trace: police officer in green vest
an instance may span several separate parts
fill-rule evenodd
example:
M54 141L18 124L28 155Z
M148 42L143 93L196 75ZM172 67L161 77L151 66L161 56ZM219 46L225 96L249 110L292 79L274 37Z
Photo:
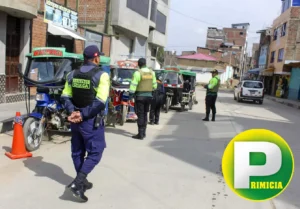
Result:
M220 84L220 79L218 75L218 71L216 69L211 72L212 74L212 78L209 83L210 84L204 85L203 85L207 90L206 99L205 97L206 111L206 117L202 120L205 121L209 121L210 110L212 110L212 121L215 121L216 109L215 102L216 104L217 96Z
M146 136L146 131L148 119L148 114L150 105L152 101L153 95L153 91L157 89L157 85L155 73L150 69L146 67L146 59L142 58L138 60L138 62L139 70L134 73L133 76L130 87L129 91L130 93L130 97L136 96L135 97L135 111L138 117L137 123L138 125L138 134L131 138L143 140Z

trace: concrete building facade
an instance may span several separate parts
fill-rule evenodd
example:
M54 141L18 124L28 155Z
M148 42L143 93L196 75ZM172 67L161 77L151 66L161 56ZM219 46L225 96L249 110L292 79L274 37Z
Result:
M170 4L170 0L141 0L137 1L133 0L115 0L110 2L110 23L111 27L109 33L112 37L111 47L112 53L112 62L116 62L117 60L132 59L137 59L141 57L146 57L148 66L155 68L157 62L156 57L158 47L165 47L167 42L169 15L169 10L168 5Z
M109 0L18 0L2 0L0 3L0 56L0 103L9 103L23 101L26 96L22 78L18 75L18 65L22 63L22 69L24 72L27 61L26 54L36 47L65 47L68 52L81 53L85 47L95 43L106 56L110 56L111 38L106 33L108 29L108 6ZM36 93L33 87L31 93Z
M300 7L295 7L291 5L293 4L288 4L289 7L286 6L289 1L284 1L283 4L282 14L274 20L271 33L271 41L269 49L268 60L268 67L274 69L274 72L272 88L272 94L275 95L278 90L277 86L281 81L282 77L288 80L291 80L292 67L292 63L296 63L300 62L300 39L299 35L300 29ZM295 71L294 73L295 77L299 75ZM290 87L290 92L292 89ZM299 83L300 86L300 80Z
M0 3L0 73L0 103L19 101L23 100L25 96L23 92L23 80L19 77L18 70L18 66L21 62L24 70L25 66L25 55L29 52L30 48L31 32L31 25L32 19L37 16L37 6L38 8L37 0L1 0Z
M207 33L206 48L223 51L222 61L229 63L231 66L238 67L237 71L239 74L246 69L247 39L247 31L250 25L249 23L241 23L237 24L232 24L230 28L224 28L220 29L213 27L209 27Z

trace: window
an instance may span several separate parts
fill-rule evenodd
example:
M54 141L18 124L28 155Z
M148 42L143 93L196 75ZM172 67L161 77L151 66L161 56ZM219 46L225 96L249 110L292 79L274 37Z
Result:
M100 34L88 31L86 31L85 34L86 41L85 43L85 47L92 45L96 45L99 49L101 53L102 50L102 42L103 36Z
M286 35L286 27L287 23L285 23L282 25L281 34L282 37Z
M263 88L263 84L260 82L254 82L248 81L250 82L246 81L248 82L244 82L243 87L248 88L255 88L259 89Z
M272 52L271 53L271 58L270 63L274 63L275 55L275 51L274 51Z
M278 29L277 28L275 29L274 30L273 40L277 40Z
M240 35L244 35L244 32L240 32Z
M152 0L151 10L150 19L151 21L156 22L157 12L157 2L154 0Z
M157 55L157 48L155 47L154 46L151 50L151 55L152 57L156 57Z
M157 11L156 24L156 30L161 33L165 34L166 30L166 16L159 11Z
M276 61L281 62L283 61L284 53L284 49L283 48L279 50L278 55L278 60Z
M136 12L146 18L148 18L149 8L149 0L127 0L127 8L128 8Z

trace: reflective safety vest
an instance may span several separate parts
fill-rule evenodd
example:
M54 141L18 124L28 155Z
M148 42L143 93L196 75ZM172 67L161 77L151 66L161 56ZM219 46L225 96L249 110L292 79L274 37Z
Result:
M211 93L216 94L218 92L220 85L220 79L218 77L215 77L211 79L217 79L217 85L215 85L212 89L208 89L208 93Z
M148 71L150 72L145 72L141 69L140 68L139 72L141 76L141 79L137 86L137 87L136 91L139 92L152 92L153 90L153 71L151 70Z
M71 83L73 95L72 99L75 106L79 108L83 108L93 103L97 93L95 89L97 85L98 87L100 75L98 79L96 79L97 84L96 82L95 84L95 79L93 79L93 76L100 71L101 71L101 68L97 67L96 67L91 70L87 72L82 72L79 70L75 70L73 76Z

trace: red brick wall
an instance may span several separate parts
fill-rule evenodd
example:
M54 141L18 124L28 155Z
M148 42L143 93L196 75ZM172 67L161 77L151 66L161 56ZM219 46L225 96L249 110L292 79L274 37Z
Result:
M79 0L79 6L78 10L79 14L79 19L78 17L79 22L84 23L85 23L86 20L86 23L104 23L106 14L106 0ZM86 15L85 12L85 10L86 11Z
M233 43L236 45L240 46L244 46L246 41L246 36L247 34L245 29L226 28L223 29L226 36L227 40L226 42ZM243 35L240 34L242 31Z
M211 49L206 48L202 48L198 47L197 49L197 53L205 54L216 58L219 60L223 59L222 58L222 52L217 51L213 52L212 51Z
M224 42L221 40L207 40L206 43L206 47L212 49L219 49L220 45Z
M103 35L105 36L103 36L102 51L105 55L106 56L110 56L111 40L112 39L108 36Z
M68 0L67 3L67 7L75 11L77 11L76 8L76 0Z
M80 40L74 40L74 53L79 53L81 54L83 52L85 44L84 45L84 41ZM82 36L84 36L84 29L79 27L78 28L77 32Z
M44 23L44 16L39 14L38 13L38 17L34 19L33 18L32 35L32 48L39 47L44 47L46 44L46 39L47 25L48 24Z

